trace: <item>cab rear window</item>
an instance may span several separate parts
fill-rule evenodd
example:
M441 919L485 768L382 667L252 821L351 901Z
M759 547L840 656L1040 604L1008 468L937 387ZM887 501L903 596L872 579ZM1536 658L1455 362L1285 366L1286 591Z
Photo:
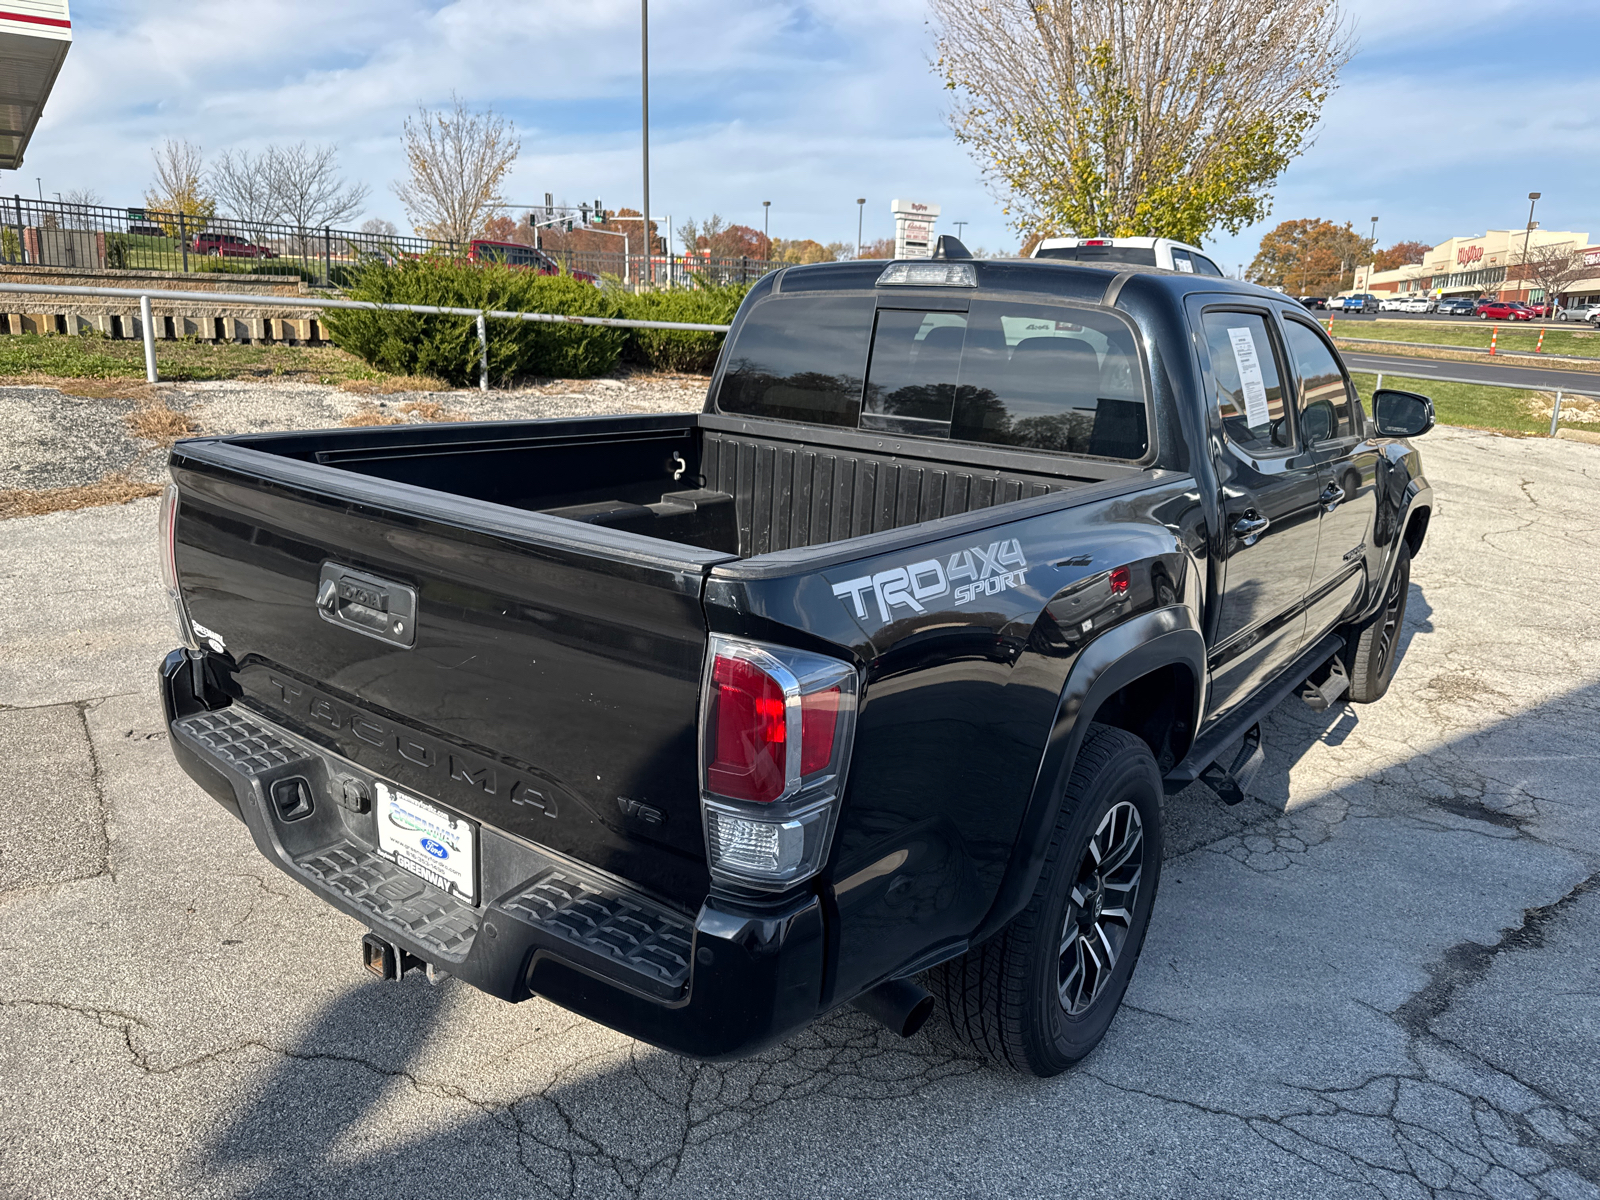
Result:
M907 306L877 308L871 295L860 297L796 297L765 301L747 316L733 344L717 405L725 411L889 432L1132 460L1143 459L1150 447L1143 372L1131 328L1109 313L1057 304L975 299L966 313Z

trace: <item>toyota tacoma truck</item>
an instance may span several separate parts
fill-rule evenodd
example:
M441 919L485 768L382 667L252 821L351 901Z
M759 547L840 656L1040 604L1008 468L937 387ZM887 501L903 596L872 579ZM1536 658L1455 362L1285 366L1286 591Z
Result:
M183 769L243 824L263 857L366 928L361 957L378 976L450 976L513 1003L536 995L648 1043L707 1060L751 1055L850 1002L907 1036L939 1005L955 1031L998 1063L1049 1076L1086 1055L1108 1028L1134 970L1162 874L1162 798L1199 780L1236 802L1260 760L1260 718L1296 690L1314 707L1382 697L1395 670L1411 563L1427 531L1433 496L1408 439L1433 425L1426 397L1380 390L1366 410L1333 344L1293 298L1224 278L1109 262L971 260L949 245L941 259L790 266L756 283L730 325L702 412L255 434L178 442L163 510L165 577L182 641L159 666L172 749Z

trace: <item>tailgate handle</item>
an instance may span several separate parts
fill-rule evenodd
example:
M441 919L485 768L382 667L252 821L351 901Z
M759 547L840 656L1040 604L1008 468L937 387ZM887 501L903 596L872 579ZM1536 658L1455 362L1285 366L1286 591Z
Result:
M319 615L329 622L390 643L409 648L415 644L416 590L334 562L323 562L316 598Z

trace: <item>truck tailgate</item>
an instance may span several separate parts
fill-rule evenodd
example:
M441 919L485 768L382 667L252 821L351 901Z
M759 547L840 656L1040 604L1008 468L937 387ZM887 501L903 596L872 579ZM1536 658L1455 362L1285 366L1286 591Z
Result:
M706 570L731 556L347 472L221 442L182 444L173 456L173 476L181 492L174 553L190 619L217 638L234 701L427 800L632 881L689 910L697 906L708 888L697 788L697 699L707 634L700 598ZM360 622L389 603L402 626L413 591L415 620L399 635ZM335 620L317 602L331 582L357 605Z

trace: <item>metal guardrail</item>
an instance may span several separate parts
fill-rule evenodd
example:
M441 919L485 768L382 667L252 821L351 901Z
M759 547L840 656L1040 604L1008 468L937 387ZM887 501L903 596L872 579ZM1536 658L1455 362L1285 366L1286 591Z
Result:
M1556 437L1563 397L1569 395L1587 399L1600 399L1600 394L1568 388L1551 389L1534 387L1524 384L1497 383L1471 379L1434 376L1409 376L1399 372L1390 371L1390 375L1422 383L1435 382L1447 382L1528 392L1555 391L1549 437ZM1374 393L1381 389L1385 372L1375 372Z
M1339 333L1332 333L1332 337L1337 341L1345 341L1367 345L1390 346L1486 355L1491 353L1490 348L1431 343L1418 343L1414 342L1352 337ZM1600 364L1600 357L1550 354L1539 352L1500 349L1493 352L1495 357L1518 357L1546 361L1590 363Z
M209 300L253 306L405 312L472 317L476 318L480 355L480 389L488 392L487 323L488 318L546 323L723 333L729 331L729 325L655 321L476 309L457 307L399 304L312 297L286 297L154 289L126 289L63 285L31 285L0 282L0 293L105 297L130 301L137 299L140 312L148 383L158 382L151 304L152 299L195 301L199 296Z

